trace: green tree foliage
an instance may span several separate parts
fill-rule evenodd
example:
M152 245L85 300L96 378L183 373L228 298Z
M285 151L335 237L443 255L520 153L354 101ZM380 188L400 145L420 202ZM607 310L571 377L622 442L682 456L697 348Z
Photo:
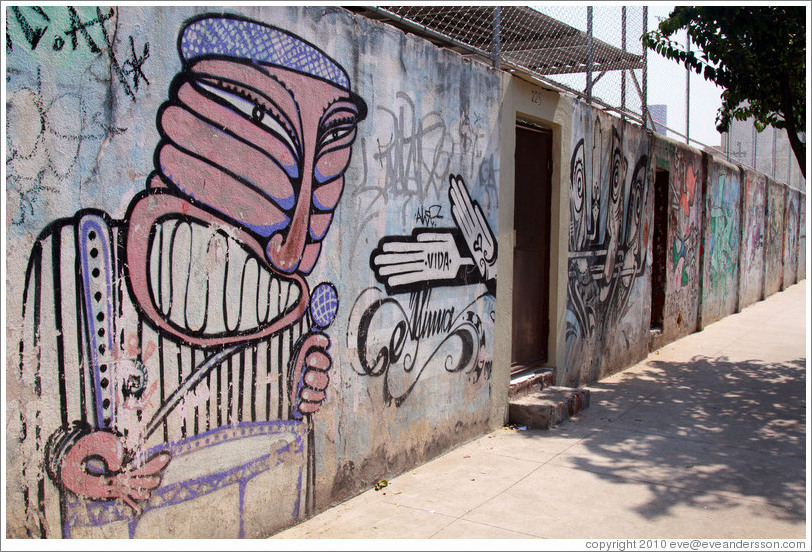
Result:
M716 127L720 132L728 131L732 119L745 120L752 116L759 132L769 125L779 129L786 129L791 146L805 178L805 113L806 47L805 6L678 6L659 24L658 29L642 35L643 45L670 59L675 60L723 88L721 108L717 114ZM684 28L698 51L689 51L672 40L672 36Z

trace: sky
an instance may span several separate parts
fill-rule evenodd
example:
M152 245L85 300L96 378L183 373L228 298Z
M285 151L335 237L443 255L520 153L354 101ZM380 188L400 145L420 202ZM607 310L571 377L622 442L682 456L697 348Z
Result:
M687 101L686 84L687 70L676 62L669 60L653 51L648 51L648 105L665 104L667 108L667 126L682 134L686 134L686 106L690 106L688 134L692 142L697 141L703 145L716 146L721 145L721 135L715 128L716 114L721 105L721 88L692 72L690 78L690 102ZM635 53L643 53L638 39L642 33L642 6L648 6L648 30L655 29L661 19L667 18L675 4L660 2L627 2L627 49ZM596 38L617 47L621 47L621 4L610 2L593 2L593 33ZM586 13L588 3L536 2L528 5L578 29L586 30ZM597 93L606 92L612 86L620 90L620 71L613 71L614 75L603 77ZM567 77L561 77L561 82L579 84L571 87L581 89L585 80L584 74L571 76L571 83L565 82ZM683 30L672 38L679 44L686 44L686 34ZM631 97L636 93L631 92L626 96L630 106L640 99ZM684 137L668 133L673 138L684 141ZM643 75L638 70L638 80ZM617 104L621 95L617 92Z
M669 60L653 51L648 52L648 69L649 79L648 104L668 104L668 126L685 134L686 100L686 78L687 70L673 61ZM712 147L721 144L721 135L715 128L716 113L721 106L721 98L722 88L692 72L689 79L690 91L689 135L692 140L696 140ZM661 18L666 18L673 6L668 4L653 4L648 9L649 28L654 29ZM686 44L686 35L684 31L674 39L681 44Z

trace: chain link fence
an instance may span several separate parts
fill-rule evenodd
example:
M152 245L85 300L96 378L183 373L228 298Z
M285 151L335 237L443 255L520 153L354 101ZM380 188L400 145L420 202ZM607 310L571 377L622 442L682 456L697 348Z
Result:
M715 128L716 112L721 104L721 89L685 69L683 65L642 48L641 35L656 28L660 21L668 16L672 6L547 4L531 3L526 6L499 6L425 5L352 8L376 19L381 19L426 38L441 46L488 60L503 70L526 74L557 89L569 92L592 104L649 127L660 133L755 169L796 189L805 189L805 182L783 131L766 130L758 134L751 123L735 121L728 135L720 135ZM679 43L689 45L684 31L672 38Z

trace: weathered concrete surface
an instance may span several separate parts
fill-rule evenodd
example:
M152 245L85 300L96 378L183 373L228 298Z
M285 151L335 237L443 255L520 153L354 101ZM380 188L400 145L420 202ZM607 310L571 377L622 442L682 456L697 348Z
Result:
M383 491L370 490L274 537L281 539L366 539L370 538L481 539L707 538L800 539L806 538L806 346L808 297L805 284L798 284L654 352L642 362L589 386L592 404L576 418L550 431L498 430L389 481ZM539 505L556 505L555 522L539 523Z
M739 308L742 309L764 298L765 252L767 190L765 176L747 168L744 172L744 204L741 246Z
M798 252L798 266L797 281L799 282L805 279L806 275L806 261L807 257L806 252L806 204L807 198L806 194L801 194L799 204L799 223Z
M578 414L582 410L589 407L590 399L589 389L584 389L552 386L542 390L511 399L509 403L509 422L518 426L525 426L532 429L550 429Z
M784 236L785 208L787 192L786 187L774 181L767 179L767 203L765 241L765 262L764 297L768 297L782 288L784 272Z
M800 193L796 190L787 189L786 202L786 207L784 217L783 263L784 269L782 283L782 289L786 289L797 281L799 267L799 243Z

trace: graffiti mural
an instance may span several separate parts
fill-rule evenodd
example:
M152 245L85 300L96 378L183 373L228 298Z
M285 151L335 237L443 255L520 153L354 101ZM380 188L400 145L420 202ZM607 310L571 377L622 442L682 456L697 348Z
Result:
M644 274L649 245L650 223L649 145L646 137L625 138L631 143L637 142L637 153L629 160L629 143L622 141L618 128L613 125L608 129L597 117L592 128L592 139L580 138L575 145L571 159L567 324L566 335L568 384L576 385L585 380L594 380L606 370L614 369L607 364L611 356L606 349L618 346L628 348L639 340L638 335L621 324L621 320L637 300L633 298L634 283ZM608 345L604 341L611 332L613 337ZM626 339L617 340L618 333Z
M736 312L738 295L739 249L741 231L740 218L741 189L738 170L718 163L709 163L710 171L705 200L707 226L703 238L703 251L704 267L702 293L702 323L705 325Z
M667 249L665 261L665 296L661 335L655 337L653 348L691 333L697 329L700 301L700 265L703 201L702 191L704 172L701 154L663 142L658 148L657 159L658 166L669 166L669 174L667 209Z
M764 272L764 255L766 224L766 182L763 176L759 175L752 171L746 170L744 174L744 185L743 234L741 250L741 261L740 308L743 308L763 298Z
M25 281L18 375L28 395L21 410L19 445L23 458L21 493L29 535L72 537L107 533L133 537L178 515L174 506L198 500L197 511L219 511L226 502L242 537L267 534L269 521L256 512L272 492L273 519L283 526L312 510L315 475L313 418L327 398L333 360L329 330L340 304L334 282L309 281L342 194L358 125L367 113L365 101L353 91L346 71L324 52L291 32L247 18L223 14L195 16L178 31L177 49L182 64L156 117L160 140L154 150L154 168L143 189L128 201L123 219L90 207L48 225L31 249ZM23 27L27 42L7 42L7 50L43 47L48 16L36 9L14 8L10 13ZM134 62L116 64L131 95L149 82ZM81 24L67 37L75 50L108 15L100 11L97 20ZM57 396L59 410L45 408L52 392ZM132 44L142 63L150 50Z
M349 346L358 352L357 370L360 375L384 378L383 395L385 404L401 406L411 393L424 371L432 364L440 365L445 372L467 374L472 384L489 378L492 362L485 351L487 331L477 305L487 296L495 297L497 249L495 237L478 202L473 200L462 176L451 174L448 178L448 201L455 226L451 228L434 228L434 220L426 220L432 227L414 229L410 236L388 236L381 238L370 256L370 266L376 278L386 288L370 287L362 292L351 309L347 340ZM486 290L462 307L433 304L431 292L435 288L450 286L471 286L482 283ZM434 213L441 213L443 207L439 204ZM397 297L407 293L408 301Z
M806 275L806 195L801 193L799 203L799 218L798 227L799 231L798 238L798 260L797 281L804 280Z
M685 168L684 177L678 177L675 181L678 187L672 188L669 226L674 231L670 253L670 260L672 268L672 282L674 291L689 287L695 282L695 275L698 269L698 227L695 219L692 215L697 201L697 172L693 165L688 164Z

